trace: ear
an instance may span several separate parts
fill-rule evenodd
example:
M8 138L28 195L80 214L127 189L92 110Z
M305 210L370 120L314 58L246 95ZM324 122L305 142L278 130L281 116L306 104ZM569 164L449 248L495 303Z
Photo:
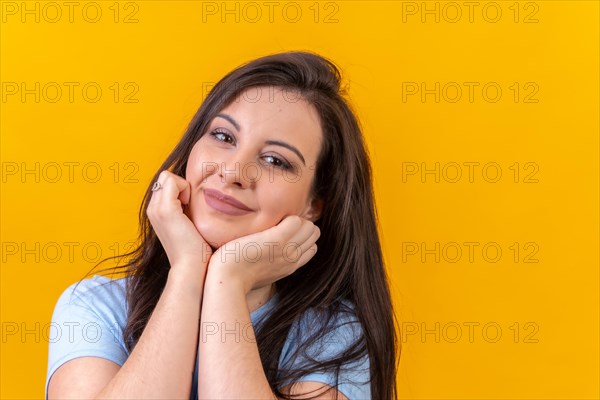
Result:
M312 199L310 207L307 212L305 212L304 218L305 218L313 222L314 222L320 218L323 207L323 201L320 199Z

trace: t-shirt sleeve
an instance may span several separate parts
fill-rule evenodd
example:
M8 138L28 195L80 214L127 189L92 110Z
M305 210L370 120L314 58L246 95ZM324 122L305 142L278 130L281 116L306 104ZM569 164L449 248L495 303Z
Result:
M329 327L335 328L306 348L305 352L297 352L299 346L306 342L309 336L315 334L315 328L320 328L322 324L316 322L316 313L307 313L298 323L292 326L282 352L279 372L292 371L304 366L312 359L323 361L331 359L350 349L362 335L362 327L358 320L353 314L339 313L330 323ZM339 373L337 390L342 393L350 400L356 400L371 399L369 355L364 355L363 357L350 363L343 364ZM302 377L294 382L314 381L326 384L332 387L336 387L336 373L334 369L330 371L316 371ZM279 387L283 387L292 382L287 381Z
M122 323L112 304L116 300L113 292L101 287L95 279L82 281L74 291L76 283L68 287L58 299L54 309L48 335L49 346L48 357L48 365L45 388L45 398L48 399L48 384L55 371L66 362L79 357L90 356L105 358L122 366L127 358L127 352L120 337L121 333L120 323Z

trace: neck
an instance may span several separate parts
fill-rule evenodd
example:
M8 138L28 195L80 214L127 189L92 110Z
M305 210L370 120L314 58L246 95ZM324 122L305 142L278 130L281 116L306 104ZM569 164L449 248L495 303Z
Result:
M248 307L251 312L255 311L269 301L275 293L275 284L270 284L272 285L267 285L260 288L254 289L249 292L246 297Z

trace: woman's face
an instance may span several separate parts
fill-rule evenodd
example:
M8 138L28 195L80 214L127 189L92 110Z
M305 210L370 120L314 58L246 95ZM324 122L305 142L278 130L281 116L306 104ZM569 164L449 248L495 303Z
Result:
M229 241L276 226L285 216L296 215L313 221L318 218L323 204L310 198L310 190L322 141L322 132L318 115L314 107L298 97L297 93L274 87L255 87L244 92L228 106L221 110L209 124L206 132L195 144L189 156L186 171L186 179L191 185L191 198L186 212L204 239L215 249ZM249 208L245 210L223 203L218 192L232 197Z

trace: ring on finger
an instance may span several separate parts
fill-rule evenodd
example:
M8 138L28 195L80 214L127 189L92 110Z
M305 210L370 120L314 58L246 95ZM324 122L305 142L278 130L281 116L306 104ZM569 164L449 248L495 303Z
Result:
M160 190L162 188L162 184L161 186L160 182L156 181L153 185L151 191L154 192Z

